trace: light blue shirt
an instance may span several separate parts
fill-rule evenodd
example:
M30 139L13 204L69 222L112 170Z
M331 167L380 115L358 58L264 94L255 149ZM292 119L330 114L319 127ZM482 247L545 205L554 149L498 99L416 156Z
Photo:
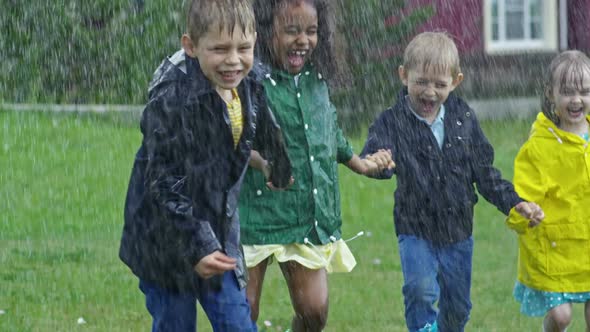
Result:
M444 105L441 105L440 109L437 116L434 121L430 125L426 119L420 116L410 107L414 115L421 121L427 124L431 130L437 142L440 149L442 149L443 142L444 138L444 121L445 109Z

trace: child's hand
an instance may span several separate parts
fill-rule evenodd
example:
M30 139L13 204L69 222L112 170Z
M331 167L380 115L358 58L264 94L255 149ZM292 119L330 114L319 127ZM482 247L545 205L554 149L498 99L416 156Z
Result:
M273 191L280 191L285 190L291 186L294 182L294 178L291 176L288 184L287 187L283 188L278 188L273 185L271 181L267 181L266 184L267 187ZM266 177L267 180L270 178Z
M379 172L380 171L379 166L376 162L371 159L367 158L363 159L361 159L362 165L362 167L361 174L366 175L371 175Z
M396 166L392 159L392 154L390 150L379 149L376 153L367 156L366 159L376 164L377 170L381 171L385 169L392 169Z
M271 176L271 170L270 165L267 160L265 160L256 150L251 150L251 156L249 164L252 167L262 172L266 181L266 184L268 188L274 191L279 191L284 190L290 187L294 183L294 179L291 175L289 182L286 187L282 188L277 188L279 187L274 186L270 180Z
M260 155L258 151L252 150L251 149L249 165L254 168L257 169L262 172L266 180L270 177L270 168L268 162Z
M522 216L529 220L529 227L534 227L538 225L544 218L544 213L540 206L533 202L519 202L515 207L516 212Z
M201 278L207 279L215 275L222 274L226 271L234 270L236 267L236 259L228 256L223 253L219 251L216 251L204 257L198 262L194 269Z

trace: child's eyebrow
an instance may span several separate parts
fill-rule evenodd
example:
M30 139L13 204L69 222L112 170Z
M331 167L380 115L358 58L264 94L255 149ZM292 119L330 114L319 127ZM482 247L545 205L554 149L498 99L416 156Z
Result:
M300 22L289 22L284 25L284 28L288 29L289 28L303 28L301 27L310 28L318 28L318 24L313 24L308 26L304 26L304 24Z
M300 25L295 23L290 23L292 24L286 24L284 27L284 29L299 29L300 27Z
M230 45L230 43L217 42L217 43L212 44L210 47L212 48L229 47Z

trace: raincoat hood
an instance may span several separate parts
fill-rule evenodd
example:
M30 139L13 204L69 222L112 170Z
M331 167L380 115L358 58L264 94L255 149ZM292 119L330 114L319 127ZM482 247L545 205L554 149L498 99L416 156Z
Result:
M541 139L557 140L561 144L565 143L564 142L576 144L584 144L584 142L578 135L559 129L557 125L549 119L540 111L537 116L535 121L532 126L530 134L530 138ZM586 116L587 121L590 121L590 115Z

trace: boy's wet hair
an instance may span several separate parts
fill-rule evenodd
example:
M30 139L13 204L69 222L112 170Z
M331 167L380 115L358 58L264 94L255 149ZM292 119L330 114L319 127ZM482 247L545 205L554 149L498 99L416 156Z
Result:
M323 75L327 77L332 77L335 73L336 69L335 60L333 49L333 33L332 29L333 21L330 15L330 8L327 0L255 0L253 5L257 24L257 30L258 36L256 46L256 54L261 61L268 64L275 65L272 47L273 47L274 19L278 12L287 5L294 4L298 4L304 2L309 4L316 9L318 20L318 40L317 45L311 56L311 60L317 68L320 68Z
M188 8L187 15L187 32L193 43L198 43L199 39L210 30L216 29L220 32L225 31L232 34L236 27L241 28L244 35L248 33L254 33L256 26L254 14L251 4L251 0L192 0Z
M452 77L456 78L461 71L459 54L456 45L450 36L444 32L423 32L414 37L405 49L404 56L403 65L406 71L419 68L425 71L433 69L439 73L445 73L450 70Z
M544 78L542 98L542 110L546 117L559 126L559 119L555 111L555 106L549 97L553 92L554 87L558 87L561 93L568 83L573 83L577 89L581 89L583 85L584 76L590 72L590 59L584 53L577 50L568 50L557 55L551 62Z

